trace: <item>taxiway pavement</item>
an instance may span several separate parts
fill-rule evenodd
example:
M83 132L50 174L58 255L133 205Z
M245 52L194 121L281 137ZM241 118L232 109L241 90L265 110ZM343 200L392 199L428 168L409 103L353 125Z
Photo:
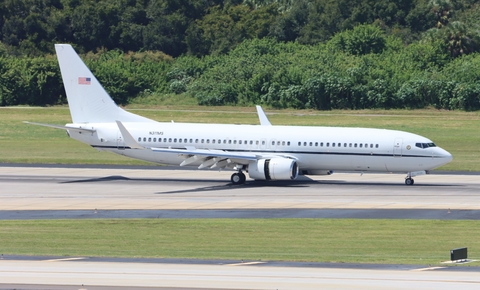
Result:
M43 289L49 285L52 290L61 285L66 289L190 289L453 289L478 289L480 285L480 275L474 271L458 271L458 269L446 267L430 267L416 268L408 267L397 269L374 269L314 267L281 267L265 265L260 261L219 264L140 263L94 262L72 257L32 261L10 260L0 260L0 289L8 289L2 287L13 287L17 289ZM31 288L33 284L40 287Z

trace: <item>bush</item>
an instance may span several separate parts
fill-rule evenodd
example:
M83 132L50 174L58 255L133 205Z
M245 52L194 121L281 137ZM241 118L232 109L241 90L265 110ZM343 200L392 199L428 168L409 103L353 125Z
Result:
M328 45L332 50L341 51L354 55L362 55L372 53L379 53L383 51L386 45L386 38L384 32L377 26L369 24L357 26L351 30L347 30L343 32L338 33L329 41Z

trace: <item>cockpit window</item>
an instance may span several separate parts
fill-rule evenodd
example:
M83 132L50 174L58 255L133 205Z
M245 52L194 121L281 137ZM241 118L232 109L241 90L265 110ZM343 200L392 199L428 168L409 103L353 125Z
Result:
M431 147L435 147L437 146L433 143L416 143L415 146L419 148L424 149Z

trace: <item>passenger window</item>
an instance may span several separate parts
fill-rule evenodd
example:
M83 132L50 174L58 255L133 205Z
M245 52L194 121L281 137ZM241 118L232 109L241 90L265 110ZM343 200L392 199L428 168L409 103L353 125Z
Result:
M362 143L358 144L361 145L358 147L362 148L363 144Z
M370 148L373 148L373 144L370 144Z
M257 145L259 145L259 141L257 139L256 144Z
M174 140L174 143L178 142L177 141L176 137Z
M201 139L201 143L203 144L204 143L204 139Z
M368 144L365 144L365 148L368 148Z
M156 142L156 138L153 138L153 142Z
M290 141L288 141L287 144L287 146L290 146Z
M304 142L304 146L307 146L307 142Z
M253 145L253 140L250 140L250 145Z
M244 140L244 144L247 145L248 144L247 140Z
M349 143L349 147L352 147L352 143Z
M327 142L326 145L326 147L329 147L329 142Z
M277 146L280 146L281 142L279 141L277 141Z
M146 142L146 137L145 138L144 136L143 141Z
M309 146L313 146L313 143L311 142L310 141Z
M139 137L138 140L138 142L141 142L141 137Z
M380 145L376 144L375 148L379 148L379 146Z
M232 144L232 140L228 140L228 144Z
M341 143L338 143L338 147L341 147Z
M208 144L211 142L209 141L211 140L207 139L206 142Z
M298 146L301 146L301 142L298 142Z
M344 147L347 147L347 143L344 143Z
M167 142L167 138L163 138L165 139L162 141Z
M285 141L282 141L282 146L285 146Z
M170 138L168 140L170 144L172 142L172 138Z
M265 145L265 141L262 141L262 145Z
M324 143L322 142L321 141L320 146L323 147Z
M242 140L239 140L239 144L241 145L242 144Z
M356 144L355 142L354 147L357 148L357 143Z
M332 147L335 147L335 143L332 143Z
M193 143L193 139L190 139L190 143Z

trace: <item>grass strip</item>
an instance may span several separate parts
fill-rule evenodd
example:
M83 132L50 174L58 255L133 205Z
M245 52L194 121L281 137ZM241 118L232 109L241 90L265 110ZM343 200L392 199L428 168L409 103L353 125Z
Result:
M480 259L480 227L478 221L453 220L379 220L343 219L114 219L108 220L48 220L0 221L0 243L2 254L78 256L142 257L217 259L274 260L350 263L419 264L435 265L442 261L449 260L449 251L454 248L468 247L469 259ZM480 261L468 265L480 266Z
M271 123L277 125L366 127L392 129L415 133L426 137L453 154L454 158L451 162L438 170L480 171L480 121L480 112L441 111L437 110L377 110L343 111L281 110L267 110ZM87 145L68 138L64 131L55 129L23 124L22 121L29 121L58 124L62 125L71 122L68 107L34 108L12 108L0 108L0 143L3 147L0 151L0 162L19 163L102 164L144 165L148 163L104 152L98 152ZM134 113L163 122L183 122L206 123L259 124L255 108L227 107L175 106L151 107L136 105L128 108Z

